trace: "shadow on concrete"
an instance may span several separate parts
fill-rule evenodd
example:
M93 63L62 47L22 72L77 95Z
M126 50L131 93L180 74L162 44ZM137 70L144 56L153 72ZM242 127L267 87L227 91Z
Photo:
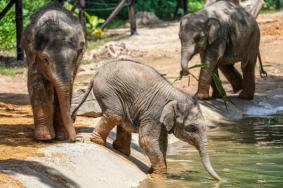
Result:
M38 162L34 161L30 161L14 159L8 159L10 160L6 160L0 161L0 171L5 174L14 176L21 175L33 177L35 177L41 182L49 187L70 187L79 188L80 186L74 181L70 179L63 174L59 171L53 168L44 165Z
M29 95L28 94L14 93L0 93L0 102L9 104L20 105L29 105L30 103L29 99Z
M113 132L113 131L109 133L108 138L109 138L107 142L107 149L109 149L113 152L129 160L136 165L139 169L145 173L147 173L149 168L145 163L136 157L132 155L128 156L127 156L116 150L112 147L112 143L116 138L116 132ZM138 144L132 142L131 145L131 153L139 153L143 155L144 155L144 151L142 150ZM86 133L91 134L94 130L95 132L95 128L87 127L80 127L78 128L77 129L77 133Z

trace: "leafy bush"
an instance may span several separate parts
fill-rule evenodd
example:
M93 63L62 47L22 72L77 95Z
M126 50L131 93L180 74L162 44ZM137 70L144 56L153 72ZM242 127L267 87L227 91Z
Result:
M0 21L0 49L10 50L14 49L15 51L16 41L16 35L15 14L15 10L14 5ZM23 2L23 16L24 26L26 26L29 22L30 17L38 8L51 1L52 0L35 0L37 1L31 0L26 0L24 1ZM6 6L10 0L1 0L0 3L0 10L3 10Z
M95 36L100 39L103 32L100 28L100 25L105 22L105 20L97 17L97 16L89 14L88 12L85 13L86 19L86 25L87 35L90 36ZM69 2L68 4L66 1L65 6L67 10L71 10L73 6ZM79 9L76 8L73 13L74 13L75 16L78 16L79 12Z

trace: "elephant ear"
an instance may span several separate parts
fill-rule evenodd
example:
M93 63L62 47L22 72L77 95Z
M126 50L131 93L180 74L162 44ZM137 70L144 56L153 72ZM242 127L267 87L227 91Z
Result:
M165 126L167 131L169 132L173 129L175 122L176 115L177 101L170 101L170 102L166 104L162 111L160 119L160 122Z
M220 21L214 18L209 18L207 22L208 39L208 43L211 44L217 40L219 39L220 35L221 25Z

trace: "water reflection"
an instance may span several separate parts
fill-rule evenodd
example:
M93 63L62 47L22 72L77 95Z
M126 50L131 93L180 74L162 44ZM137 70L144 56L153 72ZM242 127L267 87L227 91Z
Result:
M209 151L211 160L214 167L223 180L220 184L212 179L203 168L200 161L198 153L185 143L179 143L178 152L168 155L168 181L161 183L149 179L141 183L140 187L166 187L170 188L183 187L203 188L210 187L259 187L283 187L283 120L279 118L279 122L265 118L250 118L231 124L223 124L218 128L209 133Z

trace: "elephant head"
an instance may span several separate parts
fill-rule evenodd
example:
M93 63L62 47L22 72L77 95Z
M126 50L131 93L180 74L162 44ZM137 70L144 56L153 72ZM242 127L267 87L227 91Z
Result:
M33 33L32 51L34 55L34 62L41 73L53 86L55 90L59 100L59 106L61 114L62 120L71 140L73 140L75 136L75 131L72 124L72 120L70 114L70 105L71 101L72 89L74 78L76 74L79 62L82 57L85 40L84 35L81 28L75 28L77 27L81 27L80 25L76 25L73 27L63 22L56 21L49 19L39 26L35 28Z
M202 115L199 104L195 98L191 98L184 101L171 101L165 105L163 109L162 114L160 119L161 123L165 126L168 132L172 132L175 136L181 140L186 142L196 147L199 152L203 166L208 172L211 176L220 181L220 177L217 174L212 167L209 157L208 150L207 132L206 130L207 124L205 120Z
M215 18L209 18L205 15L197 14L190 14L192 15L187 15L182 18L180 25L179 37L181 42L181 75L189 75L188 68L188 63L192 58L196 54L205 51L208 46L213 44L220 39L225 37L221 33L222 30L220 22Z

